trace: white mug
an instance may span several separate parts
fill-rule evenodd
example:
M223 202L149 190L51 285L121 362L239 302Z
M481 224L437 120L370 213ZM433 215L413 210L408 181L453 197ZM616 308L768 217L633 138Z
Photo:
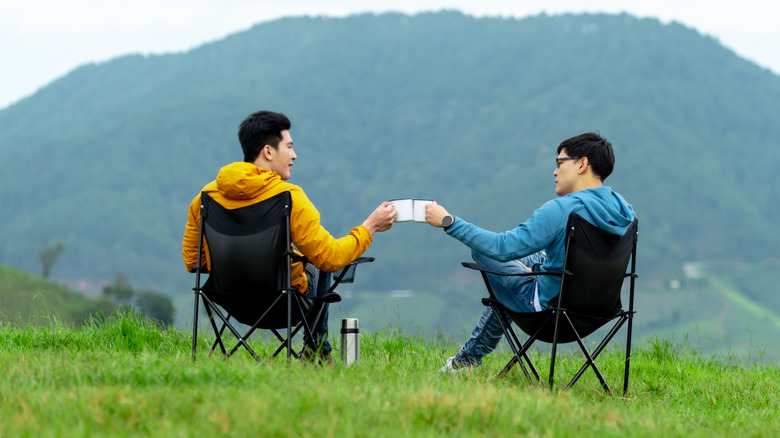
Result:
M413 220L417 222L426 222L426 210L425 206L433 202L433 200L429 199L414 199L413 206Z
M405 222L414 220L413 199L411 198L404 198L402 199L396 199L390 200L397 213L395 220L395 222Z

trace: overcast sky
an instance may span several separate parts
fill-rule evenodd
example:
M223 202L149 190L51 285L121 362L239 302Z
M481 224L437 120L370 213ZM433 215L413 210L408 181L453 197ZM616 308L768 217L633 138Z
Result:
M128 53L162 53L183 51L248 28L257 23L285 16L317 15L344 16L362 12L398 11L408 13L454 9L476 16L504 16L523 17L540 13L587 12L629 13L636 16L657 18L664 22L677 21L715 38L741 56L780 75L780 1L774 0L579 0L556 0L534 1L510 0L295 0L114 0L1 0L0 13L0 109L33 93L41 87L85 63L105 61Z

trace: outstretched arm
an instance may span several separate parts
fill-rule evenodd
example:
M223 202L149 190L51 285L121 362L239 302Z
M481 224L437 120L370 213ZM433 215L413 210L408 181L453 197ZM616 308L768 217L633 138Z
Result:
M316 267L327 272L335 272L362 255L371 244L374 232L387 230L391 227L396 213L393 207L388 203L383 203L372 212L362 225L354 228L346 236L336 239L320 224L320 214L302 190L291 191L293 198L293 208L291 214L291 235L293 242L299 251Z

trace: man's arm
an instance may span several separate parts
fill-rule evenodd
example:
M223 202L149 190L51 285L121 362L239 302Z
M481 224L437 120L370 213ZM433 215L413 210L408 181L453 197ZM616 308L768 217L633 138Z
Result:
M396 212L390 203L384 202L371 213L361 226L353 228L349 234L338 239L334 238L320 223L320 214L302 190L298 189L291 191L293 202L293 208L291 216L291 231L293 242L314 266L326 272L334 272L350 263L364 253L371 243L373 233L388 230L392 225Z
M459 218L455 218L451 226L446 231L449 235L457 239L475 251L499 261L508 261L517 259L536 252L544 248L553 241L560 230L559 223L554 217L555 205L544 205L539 209L526 221L511 230L499 233L486 230ZM426 205L426 220L431 226L442 227L443 218L450 215L445 208L434 203Z

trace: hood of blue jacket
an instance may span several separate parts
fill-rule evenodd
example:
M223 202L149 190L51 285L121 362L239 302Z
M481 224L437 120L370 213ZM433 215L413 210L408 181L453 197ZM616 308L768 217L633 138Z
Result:
M604 186L596 188L587 189L574 192L565 196L582 201L582 208L588 212L589 220L595 225L604 230L613 234L623 234L627 228L632 223L636 216L632 207L621 195L614 191L608 186Z

